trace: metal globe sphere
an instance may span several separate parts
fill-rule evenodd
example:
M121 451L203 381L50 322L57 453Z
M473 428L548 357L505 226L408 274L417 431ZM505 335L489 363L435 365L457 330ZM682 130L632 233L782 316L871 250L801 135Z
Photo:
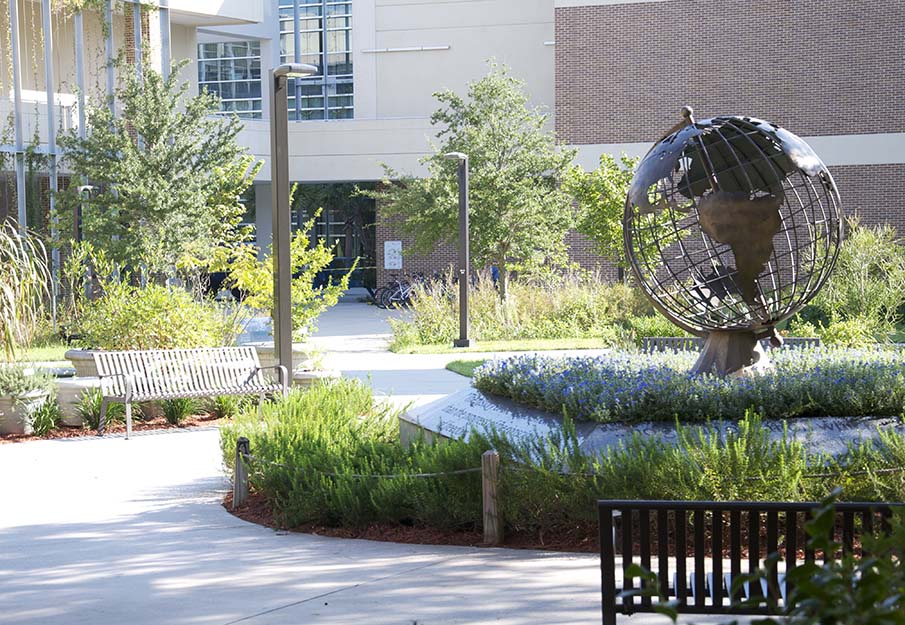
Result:
M625 251L637 282L661 312L682 328L699 335L725 331L742 332L761 338L775 334L775 325L792 316L814 297L829 275L837 257L843 234L843 216L838 189L825 165L805 141L775 124L749 117L723 116L695 122L690 107L682 110L684 120L654 146L639 164L629 191L624 214Z

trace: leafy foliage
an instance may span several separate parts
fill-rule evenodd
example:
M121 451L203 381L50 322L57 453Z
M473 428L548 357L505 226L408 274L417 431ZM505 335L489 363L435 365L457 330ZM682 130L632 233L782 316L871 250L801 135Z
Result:
M615 353L595 358L557 358L538 356L522 356L489 362L475 371L475 386L481 390L578 419L605 422L660 421L705 421L711 419L740 419L751 408L767 418L789 418L809 416L897 416L905 412L905 380L901 373L905 360L905 355L897 351L816 349L782 350L771 355L775 367L773 371L754 376L724 378L689 373L696 354L641 354Z
M786 437L774 441L755 413L746 414L735 432L720 433L715 427L678 426L678 444L638 435L597 458L581 453L571 420L547 438L513 439L496 432L472 432L467 440L415 441L407 447L400 444L396 416L389 407L375 404L369 389L357 380L339 380L292 393L288 398L265 405L263 422L252 409L221 428L221 446L225 465L232 466L237 437L248 437L253 457L249 473L252 488L270 500L278 522L287 528L306 524L359 527L378 522L466 530L481 527L481 474L472 473L415 477L425 473L443 473L480 468L482 452L495 448L501 456L500 495L506 532L530 533L544 541L565 532L595 540L597 499L655 499L704 500L755 499L799 501L823 497L841 484L846 497L862 500L901 499L905 493L905 475L878 471L884 467L905 465L905 441L886 433L875 446L854 448L837 460L806 452L802 445ZM825 466L830 477L816 477L808 473Z
M198 301L183 289L150 284L143 288L124 282L113 281L106 283L103 295L85 306L77 327L79 335L78 344L87 348L115 350L213 347L231 344L234 340L237 330L234 317L226 314L210 301Z
M250 411L221 428L221 441L225 463L232 464L236 438L249 437L253 456L260 459L251 473L252 487L265 494L275 507L279 522L290 527L306 523L360 527L376 521L424 524L448 528L471 529L481 514L480 474L468 474L435 479L419 479L408 475L480 466L480 455L488 447L478 442L461 445L433 445L419 443L407 448L399 444L396 414L390 407L375 404L369 389L357 380L339 380L329 383L319 384L306 391L293 391L288 398L265 406L263 421L258 420L256 411ZM397 479L357 479L356 474L403 474Z
M173 425L179 425L185 418L194 414L198 411L199 405L195 399L191 398L174 398L160 401L163 414L167 422Z
M33 431L35 436L44 437L59 425L62 417L59 405L56 399L55 393L53 393L31 414Z
M548 116L529 106L523 83L509 74L506 68L491 64L489 73L483 78L470 84L465 99L450 90L433 94L441 106L431 117L431 123L439 128L435 153L424 160L429 172L428 178L415 179L385 167L384 187L368 194L381 202L381 210L388 221L399 224L404 231L413 236L417 251L430 251L440 242L453 243L458 239L458 218L457 163L445 157L446 153L461 152L469 157L471 254L476 266L496 266L500 273L500 298L506 300L510 270L561 262L566 258L564 238L573 221L572 198L560 186L576 151L559 147L554 134L545 128Z
M542 279L511 281L507 301L502 303L491 279L485 272L479 275L470 292L469 305L471 336L479 341L582 338L599 338L613 345L628 344L630 320L651 310L639 292L623 284L603 284L594 276L580 273L560 274ZM423 345L448 343L458 336L458 298L450 295L456 291L450 275L445 280L419 288L413 298L410 317L390 321L394 334L392 349L400 350L415 344Z
M99 388L85 390L75 408L78 415L82 420L84 427L94 430L98 429L100 421L102 403L103 397ZM121 403L108 403L105 419L107 425L114 423L125 423L125 406Z
M49 376L17 365L0 366L0 396L18 398L31 392L42 390L50 390L53 382Z
M187 98L188 83L178 84L180 64L175 64L166 79L153 70L150 63L144 63L140 78L132 67L123 67L119 74L121 82L115 94L120 113L114 116L106 99L95 99L88 110L88 123L93 130L83 139L74 131L62 134L58 142L66 154L65 163L75 178L87 179L95 189L87 203L75 183L59 194L60 218L64 221L83 205L82 225L85 238L104 248L113 262L153 274L207 264L211 253L220 243L242 237L236 228L245 210L237 199L252 181L259 166L235 140L242 126L237 118L211 115L218 107L218 97L206 92Z
M626 197L639 159L622 156L618 161L613 155L603 153L600 157L598 168L590 172L586 172L578 165L572 166L563 182L563 188L577 200L579 214L576 229L595 242L599 254L622 265L624 260L623 219Z
M311 237L316 219L320 212L320 210L293 235L290 248L292 279L291 295L292 299L292 325L294 334L304 336L314 331L316 318L323 312L337 303L341 295L348 287L349 278L357 263L336 283L332 279L324 286L314 287L317 274L328 267L334 258L332 250L327 247L323 238L312 244ZM258 247L242 243L218 250L214 265L215 269L227 272L226 286L239 289L245 295L244 304L259 310L273 310L273 257L270 253L260 260Z
M49 279L46 250L40 240L34 235L20 235L13 223L8 221L0 226L0 345L8 360L13 360L17 347L28 346L43 316L43 299L47 294Z
M869 227L860 226L858 220L850 220L848 236L841 246L837 264L827 283L811 304L789 322L790 330L799 335L809 331L821 337L824 342L843 346L859 347L878 341L888 341L901 319L901 311L905 303L905 250L898 240L896 231L889 225Z
M222 419L233 418L242 412L249 404L249 398L242 396L222 395L210 399L207 404L207 410L218 419Z

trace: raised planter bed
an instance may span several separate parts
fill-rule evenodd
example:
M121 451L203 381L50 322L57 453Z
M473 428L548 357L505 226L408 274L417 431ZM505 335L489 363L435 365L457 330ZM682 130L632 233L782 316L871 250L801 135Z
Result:
M0 434L25 435L33 434L33 414L45 403L50 393L45 390L34 390L16 398L9 396L0 396Z

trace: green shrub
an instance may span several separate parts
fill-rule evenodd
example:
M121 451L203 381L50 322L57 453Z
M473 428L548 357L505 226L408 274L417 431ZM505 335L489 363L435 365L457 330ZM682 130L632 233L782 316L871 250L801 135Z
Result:
M828 326L819 328L818 335L825 344L842 347L865 347L889 336L890 329L880 324L874 319L862 316L841 319L830 322Z
M510 283L507 300L503 304L489 274L481 273L470 291L469 306L471 335L477 340L485 341L576 338L598 338L614 345L626 343L625 321L633 316L650 314L651 309L639 291L623 284L603 284L594 275L576 274L536 277ZM458 336L458 308L457 287L448 276L444 281L416 289L411 308L412 316L407 319L390 321L394 336L392 349L399 350L410 346L448 343Z
M17 398L33 391L44 390L51 390L53 385L51 376L17 365L0 365L0 396L6 396Z
M376 405L368 388L354 379L320 384L265 406L263 421L251 409L220 429L224 463L231 468L238 436L248 437L251 449L250 487L270 500L279 524L288 528L306 524L359 527L378 522L464 530L479 529L482 519L480 472L417 478L416 474L445 473L479 468L483 451L495 448L501 456L500 501L507 532L529 532L543 541L562 533L593 538L596 532L596 499L758 500L814 501L841 485L845 499L896 501L905 497L905 476L884 469L905 464L905 440L885 433L875 445L854 447L841 457L832 459L810 452L787 436L774 441L755 413L745 414L736 431L723 434L714 426L678 426L677 444L637 435L598 458L581 453L572 421L545 439L515 440L495 432L472 432L467 441L455 440L432 443L420 440L405 448L399 441L396 415L388 407Z
M179 425L186 417L194 415L199 409L198 401L192 398L176 398L172 399L167 399L160 402L165 419L170 424L175 425Z
M103 396L99 388L85 390L75 408L77 413L83 422L83 427L94 430L98 430L100 419ZM112 403L108 403L105 419L107 425L114 423L123 423L125 420L125 406L120 403Z
M253 455L260 460L254 464L251 480L252 487L265 495L274 506L279 522L286 526L314 523L332 526L360 527L377 521L427 525L446 528L471 529L479 522L481 511L480 474L469 474L430 479L407 477L415 473L447 471L481 466L481 455L488 447L480 440L452 445L419 443L404 448L399 442L396 413L390 406L375 404L370 389L357 380L340 379L332 382L317 384L305 391L294 390L287 398L264 405L263 421L258 419L256 410L250 410L220 429L225 464L232 465L236 440L240 435L249 438ZM401 474L397 479L359 479L355 475L382 475Z
M32 415L33 423L33 431L36 436L42 437L48 434L59 425L61 418L60 408L55 395L50 395Z
M641 339L645 337L680 337L691 336L689 333L675 325L671 321L661 314L653 314L655 315L635 316L631 316L626 319L626 325L631 334L636 345L641 345Z
M250 402L248 397L228 395L221 395L208 400L206 410L218 419L225 419L232 418L238 415Z
M143 288L115 282L107 285L103 296L85 306L76 331L80 335L79 342L83 347L113 350L212 347L230 344L234 340L236 329L233 318L224 314L213 302L197 301L187 292L181 289L150 284Z

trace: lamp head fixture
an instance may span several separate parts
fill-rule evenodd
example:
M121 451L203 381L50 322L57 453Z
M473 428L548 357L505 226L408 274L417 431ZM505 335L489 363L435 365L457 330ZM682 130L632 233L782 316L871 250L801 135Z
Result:
M451 160L466 161L468 160L468 156L461 152L451 152L443 155L445 159L446 158Z
M318 73L318 69L313 65L297 63L287 63L274 68L273 72L274 78L287 78L291 77L296 78L302 78L314 75Z

